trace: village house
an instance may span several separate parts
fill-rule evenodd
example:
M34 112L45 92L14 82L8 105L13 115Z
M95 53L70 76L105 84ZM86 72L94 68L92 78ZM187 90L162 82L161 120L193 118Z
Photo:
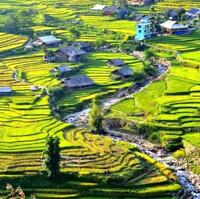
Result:
M123 8L116 6L108 6L104 8L103 11L102 11L104 15L109 16L114 16L114 15L119 19L124 19L125 17L129 12L129 10L125 8Z
M94 81L91 79L86 75L75 75L77 76L73 76L69 78L64 79L63 84L64 82L64 86L66 86L68 88L79 88L88 87L94 85Z
M52 72L59 72L61 74L67 73L71 71L72 71L72 69L66 65L62 65L55 67Z
M171 34L181 35L189 33L189 29L188 26L181 24L180 25L177 21L169 20L159 25L161 26L161 27L166 33Z
M154 1L156 0L128 0L127 3L129 5L139 6L150 5L156 2Z
M81 42L75 42L71 45L74 47L82 50L86 52L91 52L92 51L92 47L90 43L88 42L83 42L79 41Z
M123 67L119 69L114 70L112 73L113 74L119 76L121 78L129 78L132 74L133 76L133 71L130 67L124 66L126 67Z
M188 19L197 20L200 18L200 8L194 8L190 9L190 10L186 12L186 17L187 15Z
M113 60L108 60L107 63L107 65L111 67L111 66L118 67L122 67L126 65L123 60L119 59L111 59Z
M53 47L57 46L62 43L61 39L56 38L54 35L47 35L49 36L38 37L33 43L33 45L38 46L44 45L46 46Z
M72 46L70 46L68 47L59 49L56 51L55 52L56 59L60 61L65 61L78 62L82 60L84 55L86 54L86 52L80 49L78 49Z
M103 14L107 16L112 16L118 12L118 6L108 6L103 9Z
M11 87L0 87L0 96L8 96L12 94L12 90Z
M90 9L93 11L98 11L102 13L103 15L108 16L116 16L118 20L119 19L123 19L125 18L128 13L129 15L129 11L128 9L117 6L111 5L113 6L109 6L97 4L95 6Z
M137 22L136 29L136 33L135 40L137 41L141 41L145 39L147 39L151 37L153 33L152 30L152 23L150 17L146 16L144 17L142 17L140 21Z

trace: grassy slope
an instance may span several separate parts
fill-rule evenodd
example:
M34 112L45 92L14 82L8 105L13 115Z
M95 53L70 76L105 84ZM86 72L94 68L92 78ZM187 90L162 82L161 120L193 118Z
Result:
M35 193L40 198L77 198L84 194L83 190L91 189L88 194L96 197L96 195L113 197L117 195L136 197L139 195L157 195L161 198L165 198L165 193L172 193L177 191L180 187L175 183L170 183L168 174L172 172L163 167L156 167L157 163L140 153L136 152L136 148L125 143L119 142L115 142L106 137L90 134L81 130L69 131L69 124L63 123L53 117L50 109L47 95L38 97L42 94L42 90L34 92L29 90L31 86L36 85L48 87L56 86L60 83L49 72L56 64L42 63L42 56L41 52L2 59L0 67L0 86L11 86L14 92L12 97L1 97L0 102L0 122L1 126L0 133L1 137L0 146L0 174L1 178L0 187L4 190L5 183L10 182L16 186L19 184L24 188L27 193ZM55 1L23 1L19 1L1 1L0 8L20 10L24 6L37 9L42 13L47 13L59 19L61 18L66 20L74 18L75 14L81 13L85 13L96 1L87 0L83 2L79 0L73 0L73 2L63 1L65 8L55 9ZM61 138L62 156L62 166L63 178L55 183L49 181L43 176L37 176L42 169L42 151L44 148L45 140L48 135L57 135ZM110 69L105 65L105 61L116 56L111 53L97 53L90 54L85 62L85 66L78 72L82 73L86 73L93 78L102 87L105 92L110 91L114 91L118 88L130 85L130 83L116 82L111 81L109 77ZM134 33L134 23L123 21L108 21L106 22L109 29L127 35ZM102 28L99 28L98 21L96 27L90 31L86 28L82 26L80 40L90 41L94 41L96 34L102 33ZM79 96L78 91L71 94L70 102L77 100L77 103L88 98L94 98L94 91L90 92L86 90ZM120 56L136 70L141 70L141 63L129 56L120 54L116 57ZM110 179L118 185L112 187L108 190L104 188L98 183L98 179L102 180ZM65 37L70 33L55 26L55 30L58 36ZM17 81L11 78L14 70L24 74ZM133 189L134 184L129 181L141 174L146 174L137 180L139 185ZM102 36L110 42L117 42L111 33L110 33ZM38 25L34 27L35 31L39 32L52 27ZM72 179L79 182L72 182L68 177L71 172L79 174ZM119 181L123 180L127 186L120 190L118 189ZM113 24L119 24L125 26L120 30L113 29ZM89 23L93 25L89 19L84 18L85 24ZM65 103L69 102L67 97L62 99ZM6 44L6 48L9 49L13 44ZM66 137L63 136L65 131L67 131ZM163 168L167 173L163 174ZM145 185L142 184L146 178ZM111 3L109 0L104 3ZM72 65L73 68L79 65ZM97 75L100 72L102 76ZM97 184L92 182L96 180ZM103 16L101 20L105 20Z

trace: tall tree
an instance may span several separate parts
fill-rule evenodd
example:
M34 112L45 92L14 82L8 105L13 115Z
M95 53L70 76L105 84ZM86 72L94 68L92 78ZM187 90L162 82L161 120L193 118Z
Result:
M52 179L54 179L59 176L60 172L60 159L61 161L60 152L60 146L59 148L60 141L58 137L52 138L54 137L48 137L46 143L46 148L44 152L45 157L44 162L44 166L46 170L47 176Z
M91 108L89 116L89 123L91 130L95 132L96 133L98 133L102 131L103 121L103 113L101 105L98 99L96 98L94 98L91 104Z

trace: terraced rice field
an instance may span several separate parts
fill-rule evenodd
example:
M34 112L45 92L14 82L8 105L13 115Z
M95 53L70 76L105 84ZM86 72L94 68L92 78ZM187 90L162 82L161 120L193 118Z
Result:
M116 142L107 137L91 134L84 130L78 129L68 129L67 133L65 134L66 142L70 144L61 151L62 161L62 172L67 173L78 173L80 177L87 179L89 180L81 182L76 181L77 177L67 182L55 182L60 186L59 190L52 187L47 188L33 176L36 181L31 190L28 188L28 184L22 184L26 193L35 193L37 198L80 198L80 196L103 197L107 196L109 198L116 196L137 197L149 195L164 198L168 193L170 198L170 194L174 193L180 188L178 184L174 183L169 183L169 179L174 179L173 173L163 165L158 163L149 157L139 152L135 146L122 142ZM42 156L41 152L34 151L36 152L13 153L9 154L1 153L0 173L4 180L5 176L4 173L10 174L14 173L19 180L24 174L37 174L37 172L42 170ZM125 175L120 188L116 185L106 186L99 184L98 180L102 179L114 183L121 175ZM40 185L40 189L38 189L37 180ZM91 179L93 175L96 179Z
M160 139L161 143L166 144L166 141L172 138L176 138L181 137L189 142L195 147L200 148L199 142L196 141L198 134L199 136L200 118L199 112L200 104L200 97L199 93L200 83L199 79L200 75L199 69L195 69L186 67L182 67L172 67L170 71L165 80L157 81L150 85L145 89L137 94L131 99L127 99L112 107L112 111L110 114L111 117L117 117L126 118L130 120L135 120L139 122L145 122L150 123L159 130L155 132Z
M174 35L159 37L154 38L150 40L149 41L150 44L154 46L158 47L162 49L169 49L169 50L181 53L185 52L189 52L198 51L200 48L200 43L199 36L200 38L200 33L199 31L195 31L190 34L181 36Z
M0 60L0 86L10 86L13 91L12 96L0 96L0 178L0 191L3 195L5 185L9 182L15 186L20 185L28 196L33 192L37 198L97 198L126 198L150 197L162 199L168 199L173 197L172 195L180 189L172 172L167 168L141 152L134 146L124 142L118 142L104 136L91 134L86 130L72 128L69 124L63 122L53 116L50 105L50 99L47 94L49 89L62 86L57 78L49 71L60 63L44 63L42 59L43 53L38 50L33 52L23 53L17 56L9 56ZM79 27L81 33L79 41L95 41L97 35L110 43L117 43L116 32L124 37L133 36L135 23L127 20L117 21L104 16L94 17L92 13L88 14L90 7L99 2L95 0L87 0L83 2L79 0L68 1L62 0L58 2L63 4L61 9L56 6L57 1L46 0L42 1L36 0L27 1L23 0L7 0L0 3L0 9L12 9L15 13L23 7L36 9L39 13L39 17L44 14L48 14L56 19L68 22L72 19L83 19L83 24ZM57 102L64 114L69 113L84 105L97 95L107 95L115 92L120 88L128 87L132 82L115 81L110 78L110 74L114 68L110 68L105 64L108 59L122 58L135 71L142 71L142 63L131 56L120 53L102 52L88 53L83 63L76 64L66 63L77 70L76 74L88 74L95 82L97 86L83 90L69 91ZM43 155L46 139L49 135L59 136L62 156L61 165L62 176L55 183L47 179L43 174ZM28 40L24 37L0 33L0 53L20 47ZM55 26L39 23L39 19L35 17L35 24L32 29L38 33L45 31L54 31L58 37L67 39L71 34L69 30L61 28L56 24ZM35 85L41 87L38 91L33 91L29 88ZM111 1L107 0L103 4L111 4ZM108 29L107 33L104 29Z
M133 57L131 56L120 53L104 52L94 52L88 54L79 71L78 74L87 74L90 78L94 80L96 86L82 90L77 89L79 90L68 91L65 96L63 96L60 100L59 99L57 104L60 108L64 114L69 113L73 111L75 111L76 107L80 108L82 104L86 103L93 98L98 95L104 96L105 95L111 94L117 91L118 89L130 86L132 83L131 81L127 82L118 80L118 81L112 79L111 76L111 72L116 69L115 67L111 67L107 66L106 62L110 59L115 59L119 58L123 60L126 63L135 71L142 71L143 67L142 63Z
M78 129L70 129L68 124L55 119L52 115L48 100L48 96L44 94L44 90L35 91L31 91L30 87L34 85L49 87L56 86L59 84L58 80L48 72L58 64L44 63L42 60L42 53L38 52L34 54L6 58L1 60L0 71L1 75L0 86L11 86L13 90L13 96L1 97L0 102L0 122L1 128L0 133L1 137L0 148L0 174L1 178L0 187L4 187L5 183L9 182L16 186L19 182L27 194L33 193L39 198L67 198L96 197L105 197L112 198L116 196L136 197L146 195L159 196L159 198L165 198L166 193L171 199L171 195L181 187L174 182L172 184L168 179L175 179L171 171L164 167L163 165L157 166L157 162L137 151L136 147L123 142L116 142L107 137L91 134L84 130ZM60 137L62 150L61 170L64 176L74 174L76 178L73 180L57 182L53 185L45 178L38 174L43 171L42 162L42 151L45 145L45 140L48 135L56 135ZM99 85L106 86L116 87L108 77L103 80L99 78L98 73L109 74L111 69L106 66L105 63L109 57L115 58L120 56L127 63L136 70L141 70L141 63L129 56L121 54L103 53L97 52L88 55L83 68L78 72L89 74ZM102 180L115 182L122 174L124 182L124 188L103 186L100 182ZM14 71L24 75L14 77ZM76 92L72 100L77 98ZM80 182L80 178L88 180ZM76 64L71 67L79 67ZM35 184L31 184L34 180Z
M0 110L1 114L0 121L1 126L0 133L1 136L0 149L1 152L22 151L31 151L40 150L44 149L45 142L47 135L53 135L57 133L62 137L62 131L67 125L53 118L49 105L48 96L43 95L43 91L42 90L34 92L29 90L33 84L29 82L19 81L15 81L13 78L13 72L5 63L1 63L0 70L1 76L0 82L0 86L9 86L12 88L14 96L1 97L0 102Z
M0 53L7 51L9 51L20 47L24 45L24 43L26 43L28 39L27 37L11 34L3 33L1 33L0 31Z
M200 1L198 0L163 0L165 1L161 1L156 4L156 8L161 11L166 10L171 8L175 9L173 8L178 8L182 7L188 10L192 7L196 7L196 8L200 7Z
M121 33L126 35L133 36L135 33L135 26L136 22L132 21L122 20L116 20L111 17L103 16L81 16L81 18L85 23L86 24L96 27L100 29L106 29L115 32Z

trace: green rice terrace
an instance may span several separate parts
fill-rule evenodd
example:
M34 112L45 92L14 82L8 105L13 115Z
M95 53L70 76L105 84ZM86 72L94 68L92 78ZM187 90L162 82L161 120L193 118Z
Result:
M27 40L27 38L23 36L16 35L3 33L0 33L0 39L1 37L0 46L1 46L0 49L0 53L7 51L14 50L12 49L18 48L24 45L24 44Z
M199 96L198 92L199 84L199 70L191 68L180 66L173 66L165 79L158 80L150 85L142 91L133 96L133 98L125 100L113 106L109 115L114 118L116 117L125 118L128 120L138 121L140 123L145 122L153 128L153 131L151 135L152 139L158 138L164 147L171 139L183 138L183 142L188 142L199 150L200 144L197 140L199 129L199 119L200 119L198 110L199 108ZM191 165L193 170L198 173L200 172L198 162L195 166L195 163Z
M170 199L193 196L198 192L196 184L184 174L200 175L200 143L199 139L200 125L200 34L199 30L194 30L189 34L180 36L174 35L154 37L144 42L134 42L134 37L136 33L137 14L150 13L150 6L128 6L129 16L123 17L114 13L91 9L96 4L105 4L106 8L118 3L122 8L125 2L106 0L101 1L95 0L59 0L0 0L0 199L14 198L15 191L9 192L9 186L16 188L20 186L25 194L15 198L24 199L78 198L83 199L145 198ZM75 126L75 123L67 121L65 117L90 109L90 118L92 114L92 107L97 99L101 102L96 104L96 112L103 111L96 118L95 128L91 128L91 119L87 121L87 114L84 122L88 125ZM170 8L183 7L187 9L200 6L200 1L176 1L164 0L155 4L155 10L163 11ZM67 83L73 77L87 77L92 85L70 87ZM58 159L59 176L52 178L47 175L48 162ZM48 148L52 153L56 150L56 146L48 144L50 138L54 139L59 138L59 157L47 157ZM59 60L59 54L65 47L76 48L78 56L74 52ZM91 50L85 51L72 46L79 42L90 44ZM41 36L48 36L55 41L55 45L43 42ZM187 170L182 171L178 161L185 161L187 165ZM100 107L110 100L114 102L109 107ZM155 60L173 64L166 65L158 64ZM119 73L121 67L130 74ZM59 72L59 66L64 66L65 72ZM118 62L122 61L122 65L112 64L113 60ZM148 50L154 52L151 56L147 58ZM133 91L128 90L136 85L140 86ZM139 52L139 56L134 56L133 52ZM102 126L98 129L98 118ZM149 67L150 60L153 66Z
M160 10L164 10L172 8L174 8L172 9L182 7L186 9L189 9L193 7L197 7L197 9L200 5L200 4L199 0L164 0L159 2L158 2L156 6L157 9Z

